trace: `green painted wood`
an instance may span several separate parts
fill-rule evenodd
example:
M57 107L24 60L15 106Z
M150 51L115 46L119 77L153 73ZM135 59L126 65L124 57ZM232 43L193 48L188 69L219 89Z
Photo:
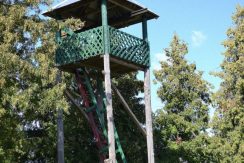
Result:
M142 32L143 40L148 44L149 43L148 38L147 24L147 20L144 16L142 23ZM148 58L144 58L144 61L148 62L148 65L146 66L150 67L150 49L148 49L149 55L149 57Z
M104 50L105 55L108 54L109 54L110 43L108 42L110 42L109 29L108 23L107 10L107 0L102 0L101 8L102 12L102 20L103 34Z
M104 118L105 114L104 114L103 110L106 110L105 103L106 105L106 101L103 101L103 103L102 108L99 108L98 105L96 97L94 93L94 90L91 84L91 79L90 81L89 74L85 71L86 70L82 68L80 69L79 69L81 74L83 77L83 82L85 85L88 91L88 92L92 107L88 108L89 111L93 111L95 109L96 114L104 136L107 140L108 136L108 135ZM114 131L116 147L117 147L116 149L123 163L127 163L122 147L120 141L119 136L117 132L116 127L114 127ZM105 98L105 94L103 86L103 82L98 76L96 80L97 84L97 89L104 100ZM106 147L99 152L104 153L108 152L108 148Z
M92 107L86 108L85 112L87 113L92 112L95 108L95 106L90 106Z
M121 31L112 27L107 28L104 26L99 27L95 28L79 33L75 33L67 29L64 30L67 36L62 37L58 33L56 40L57 40L56 59L56 65L61 66L74 63L83 61L95 56L101 55L105 54L105 51L109 52L110 55L135 64L141 66L146 67L150 66L150 62L149 45L148 41L136 37L127 33ZM103 35L109 37L109 39L104 39ZM105 46L106 43L110 46ZM97 63L94 63L95 68Z
M149 64L148 62L144 62L150 57L149 54L149 46L148 42L145 41L134 36L121 31L112 27L109 28L111 39L110 50L110 54L114 56L116 56L122 59L126 60L130 62L144 66L149 66Z
M116 128L114 128L115 132L115 137L117 148L116 152L117 152L117 150L120 155L121 159L123 163L127 163L123 150L121 145L118 133Z
M88 59L88 58L96 56L104 53L103 46L103 29L102 27L98 27L93 29L78 33L75 33L70 30L66 29L64 31L67 35L63 37L59 39L58 38L56 53L56 65L59 66L70 64L84 60Z
M83 83L85 83L89 93L90 99L95 110L98 117L99 122L103 131L103 133L105 136L106 138L107 131L106 133L105 121L104 121L102 116L104 115L102 113L101 115L100 109L98 107L96 97L94 93L93 89L91 85L90 79L88 75L85 71L86 70L82 70L81 68L81 71L84 77L85 82Z
M116 146L117 146L116 153L118 152L120 155L121 159L123 163L127 163L124 152L123 151L120 141L118 133L116 127L114 127L114 131ZM97 82L99 87L98 90L102 92L99 93L103 96L103 99L107 99L105 97L105 92L103 90L103 81L99 78L97 78ZM104 101L104 105L105 107L105 103Z

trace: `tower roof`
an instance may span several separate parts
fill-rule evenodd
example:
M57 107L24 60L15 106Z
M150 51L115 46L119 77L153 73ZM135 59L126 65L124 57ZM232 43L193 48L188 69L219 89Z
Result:
M53 7L49 10L43 13L43 15L51 17L58 20L61 20L69 18L78 18L85 22L84 29L89 29L94 27L101 26L101 9L100 5L101 1L99 0L66 0ZM158 18L158 15L154 13L134 0L108 0L108 7L107 5L108 13L108 21L110 26L117 28L121 28L141 22L143 17L147 18L148 20Z

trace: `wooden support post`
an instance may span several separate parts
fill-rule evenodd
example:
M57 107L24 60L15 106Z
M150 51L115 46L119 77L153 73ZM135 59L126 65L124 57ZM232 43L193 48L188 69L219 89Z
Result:
M148 162L149 163L154 163L154 155L153 138L152 122L152 118L151 101L150 83L150 69L149 67L144 70L144 89L145 103L146 121L147 142ZM146 18L143 18L142 26L143 36L143 40L148 41L147 26L147 22Z
M146 139L147 136L146 131L144 129L141 125L140 123L134 114L131 110L129 106L123 97L120 92L113 83L112 85L112 88L119 98L121 102L124 107L126 112L127 112L134 122L142 134Z
M58 163L64 163L64 139L63 122L63 109L59 108L58 107L57 116L57 140L58 138L57 147ZM57 84L61 82L61 71L58 71L57 77L56 81L57 79Z
M96 93L97 105L98 109L101 111L104 109L104 96L103 83L99 81L101 81L101 80L98 74L97 73L96 79L97 77L96 81L97 79L97 89ZM102 115L101 118L102 123L105 125L105 120L104 113L101 112L101 115Z
M113 163L111 159L107 159L103 161L105 162L103 163Z
M57 125L58 131L58 146L57 144L58 152L58 163L64 163L64 139L63 124L63 111L62 109L58 109Z
M102 0L101 3L102 22L103 30L104 51L104 67L105 83L105 87L106 103L107 119L108 131L108 135L109 155L109 159L113 162L111 163L116 163L116 155L115 146L114 127L114 121L112 103L111 83L110 68L110 64L109 47L110 45L109 40L110 42L109 35L108 23L107 10L107 0Z

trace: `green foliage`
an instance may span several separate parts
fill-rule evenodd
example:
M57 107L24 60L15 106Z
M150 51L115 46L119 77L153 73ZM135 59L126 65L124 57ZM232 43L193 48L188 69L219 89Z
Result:
M64 115L64 119L63 124L64 122L64 127L65 149L64 147L65 153L65 162L71 163L76 162L80 162L82 159L82 162L86 163L93 162L99 162L98 155L98 150L96 150L96 146L93 140L93 135L91 130L88 124L85 119L77 108L71 105L69 112L69 114L65 113ZM55 154L51 156L55 159Z
M0 79L0 128L1 132L0 137L0 162L10 161L11 162L23 162L27 160L42 160L56 153L55 148L55 113L57 108L68 109L68 104L62 92L65 88L65 83L56 84L56 76L57 70L54 66L54 54L55 47L54 38L56 29L58 24L52 21L46 20L42 20L39 15L40 5L46 5L48 1L44 1L26 0L22 1L18 0L0 1ZM49 161L54 161L50 159Z
M238 5L236 12L232 18L234 23L233 27L227 30L227 39L222 43L226 49L224 53L224 60L221 65L222 71L215 74L222 79L219 91L214 95L215 99L216 108L217 108L214 119L213 124L213 128L215 132L216 137L220 139L219 147L218 151L219 159L223 162L243 162L244 158L244 143L243 139L244 127L244 8Z
M158 91L158 95L164 104L164 107L158 111L155 117L155 147L157 159L162 161L171 162L178 162L181 160L187 160L191 162L196 161L200 161L200 157L196 155L193 157L188 157L198 151L193 151L194 142L192 145L193 140L200 135L205 132L208 126L208 109L210 102L209 84L202 79L202 72L197 72L195 64L190 64L186 61L185 56L188 52L187 45L179 39L175 34L169 48L165 49L165 53L168 58L167 61L161 61L161 69L154 71L156 82L161 85Z
M68 111L68 113L65 113L64 122L65 139L65 162L78 162L81 160L84 162L98 162L98 151L95 144L93 139L93 135L89 126L85 119L81 114L78 109L71 104L71 106ZM115 121L116 129L117 129L122 146L124 153L125 151L126 160L129 162L147 162L146 148L145 139L141 134L133 122L128 115L124 110L123 106L115 94L113 94L113 104ZM121 92L132 109L134 113L138 118L140 122L144 123L144 106L141 102L141 98L137 97L139 93L143 90L143 82L136 80L136 74L129 74L113 78L113 82ZM94 89L95 87L95 81L92 81ZM72 151L70 152L66 152L67 151ZM70 80L74 82L76 81ZM106 113L105 118L106 120Z
M113 106L115 113L114 112L115 120L115 124L119 134L123 150L124 150L127 162L137 162L135 163L147 162L147 155L146 140L141 133L133 121L128 115L126 111L124 111L123 106L117 96L113 94ZM130 74L122 76L113 80L117 87L120 91L123 96L137 118L142 124L145 124L145 115L144 104L142 104L142 98L138 96L140 92L143 92L143 82L137 80L135 72L134 74Z
M56 162L56 109L61 108L65 110L64 117L65 143L65 162L98 162L98 155L89 126L78 110L65 98L63 91L75 82L70 74L64 73L61 82L57 84L56 79L57 70L54 65L55 41L55 33L58 29L68 26L72 29L80 28L82 24L79 20L71 19L65 22L57 22L53 20L48 20L40 18L40 7L51 3L47 0L6 0L0 2L0 132L0 162L25 162L29 161L50 162ZM161 62L161 69L155 72L156 80L160 85L158 95L164 104L163 108L154 115L154 128L155 150L157 162L181 162L186 160L190 162L243 162L244 148L243 140L244 106L244 19L244 8L239 6L233 18L235 25L227 31L227 39L222 43L226 48L224 61L221 65L222 72L216 74L223 80L219 91L213 96L217 109L212 125L214 134L211 138L206 132L208 125L208 111L210 102L209 84L202 79L202 72L197 72L195 64L189 64L184 57L188 52L186 44L174 36L169 48L165 50L168 60ZM145 140L122 107L117 97L113 95L113 105L115 112L116 125L126 157L128 162L147 162L146 147ZM144 106L141 98L137 96L143 91L143 83L136 79L136 74L128 74L120 77L116 77L113 81L122 93L140 122L144 123Z
M40 16L40 7L50 2L45 1L23 0L8 1L0 2L0 89L0 162L24 162L28 161L51 162L56 162L56 144L57 140L56 121L56 109L61 108L65 110L64 116L65 146L65 162L98 162L98 155L91 130L85 119L81 115L78 109L73 106L66 98L63 93L65 89L75 82L68 73L63 73L62 81L57 85L56 78L57 70L54 64L54 56L56 47L55 42L55 35L58 28L63 28L68 27L72 29L80 28L79 24L83 24L78 20L74 19L70 19L65 22L57 22L53 20L42 19ZM114 98L115 117L119 123L116 124L123 148L125 148L126 154L128 161L146 162L146 150L145 141L124 111L118 99ZM143 105L140 98L136 97L142 89L142 83L136 80L136 74L120 77L114 80L118 85L119 89L123 90L125 96L134 112L142 122L144 122ZM133 139L133 144L127 144Z

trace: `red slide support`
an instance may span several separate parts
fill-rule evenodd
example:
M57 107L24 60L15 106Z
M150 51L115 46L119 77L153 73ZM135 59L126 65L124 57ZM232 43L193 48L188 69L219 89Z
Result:
M99 151L99 156L100 162L104 162L105 158L106 160L106 155L104 153L100 152L104 148L106 148L106 140L103 140L103 137L95 121L92 110L87 113L89 120L88 122L91 128L95 139L96 145ZM91 107L91 103L89 98L89 94L87 93L86 88L83 83L81 79L81 77L78 70L77 70L75 75L79 91L80 94L83 100L83 104L85 108L89 108Z

